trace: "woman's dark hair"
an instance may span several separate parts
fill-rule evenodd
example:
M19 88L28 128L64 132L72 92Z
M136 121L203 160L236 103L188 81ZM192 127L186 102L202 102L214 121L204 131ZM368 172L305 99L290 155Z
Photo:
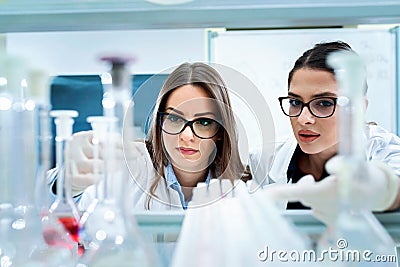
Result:
M293 76L295 72L299 69L306 68L320 70L329 72L334 74L334 70L329 66L328 66L326 61L329 54L336 51L350 51L355 53L353 49L352 49L350 45L342 41L336 41L332 42L318 43L312 48L304 52L302 56L297 59L292 69L289 73L288 80L288 88L289 88ZM364 94L366 94L367 86L365 86Z

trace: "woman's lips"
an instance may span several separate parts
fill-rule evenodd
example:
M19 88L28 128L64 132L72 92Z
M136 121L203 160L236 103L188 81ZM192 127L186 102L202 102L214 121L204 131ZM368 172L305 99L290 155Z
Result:
M312 131L306 130L302 130L298 132L299 139L300 141L305 143L309 143L315 140L320 137L320 134L316 133Z
M179 147L178 150L181 154L186 155L192 155L198 152L198 150L192 149L191 148Z

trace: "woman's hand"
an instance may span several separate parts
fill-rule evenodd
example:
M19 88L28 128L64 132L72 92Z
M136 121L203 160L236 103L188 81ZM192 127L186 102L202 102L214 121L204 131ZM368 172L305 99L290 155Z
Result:
M294 184L274 185L266 187L263 191L267 196L277 201L300 201L303 205L311 207L312 211L316 218L328 225L334 224L339 212L339 204L340 200L338 194L339 180L337 174L345 165L344 159L336 157L327 162L327 170L331 175L318 182L314 180L313 176L309 175L302 177L299 182ZM395 200L398 193L399 183L398 178L390 168L384 164L379 162L367 162L365 172L368 177L366 183L358 183L352 189L350 196L350 201L361 201L364 207L372 211L381 211L389 209Z
M103 161L100 157L97 159L94 158L94 146L92 142L93 135L92 131L84 131L73 134L71 141L70 139L66 146L65 161L66 167L66 178L71 181L73 197L74 196L79 194L83 191L89 186L96 183L99 177L94 173L94 166L98 166L98 172L101 173L103 172Z

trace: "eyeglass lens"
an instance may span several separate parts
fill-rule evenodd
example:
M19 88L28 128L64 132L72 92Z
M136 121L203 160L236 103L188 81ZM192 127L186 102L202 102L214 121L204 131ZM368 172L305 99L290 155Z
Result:
M163 113L161 119L161 126L164 131L170 134L178 134L182 132L186 126L190 126L195 135L201 138L210 138L214 136L219 129L219 124L215 120L208 118L198 118L192 121L188 121L181 117L177 115L167 113Z
M293 117L299 116L303 110L304 106L308 106L309 110L314 116L321 117L329 117L334 113L336 104L334 99L328 98L319 98L311 100L307 103L303 103L301 100L293 98L284 98L281 102L282 109L286 115Z

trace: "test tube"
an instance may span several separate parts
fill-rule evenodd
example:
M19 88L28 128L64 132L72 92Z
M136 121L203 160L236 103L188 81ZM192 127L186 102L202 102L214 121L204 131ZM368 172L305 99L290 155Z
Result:
M50 116L55 118L56 132L56 167L58 170L57 174L56 195L56 200L51 205L49 211L57 216L59 220L64 226L66 230L70 233L71 237L75 242L79 243L79 226L80 214L73 200L72 195L70 182L65 174L68 166L66 166L64 157L66 148L67 141L72 138L72 127L74 122L73 118L78 117L78 112L73 110L55 110L50 112Z

